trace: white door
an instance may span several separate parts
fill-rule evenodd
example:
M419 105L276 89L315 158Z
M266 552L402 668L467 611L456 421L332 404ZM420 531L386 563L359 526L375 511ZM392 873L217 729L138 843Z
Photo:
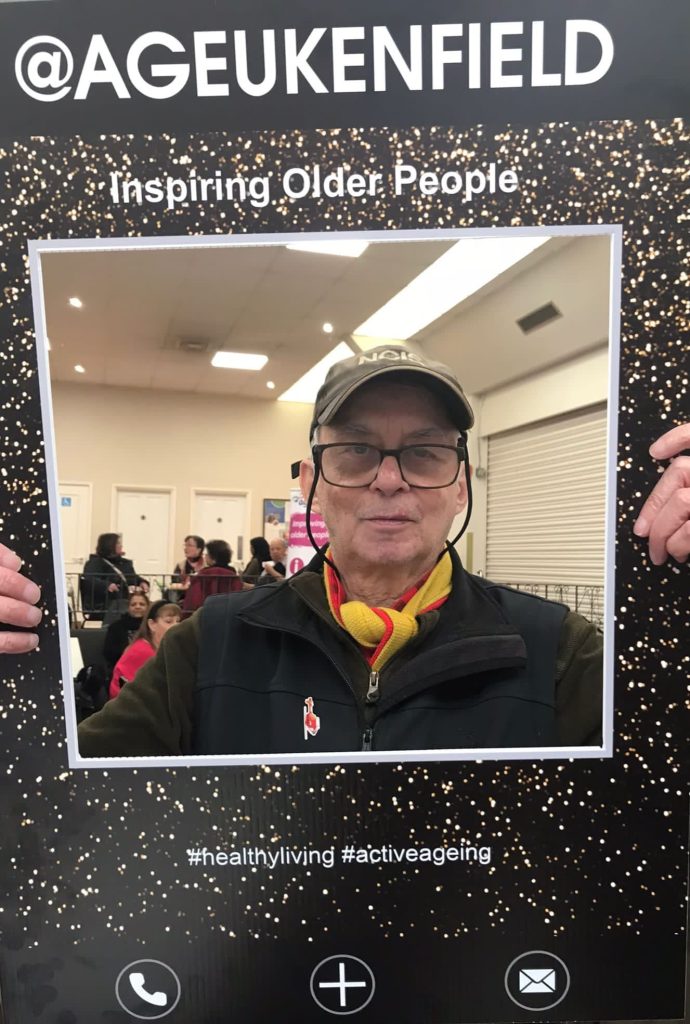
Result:
M173 493L169 490L161 491L148 491L116 487L115 492L115 505L114 530L122 535L126 557L133 561L136 572L142 576L147 577L169 573L172 568L171 535Z
M92 498L91 485L87 483L76 484L66 483L58 483L61 533L65 573L70 574L81 572L85 561L90 553L91 507Z
M245 563L249 561L249 539L247 535L247 521L248 503L246 494L233 494L205 491L194 491L192 503L192 526L191 533L201 536L206 540L218 539L228 541L233 553L233 562Z

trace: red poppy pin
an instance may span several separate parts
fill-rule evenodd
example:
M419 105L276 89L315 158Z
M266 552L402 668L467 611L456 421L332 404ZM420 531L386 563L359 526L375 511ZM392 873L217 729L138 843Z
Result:
M304 737L305 741L309 736L315 736L318 732L320 728L320 717L314 713L314 701L312 697L307 697L304 702L305 706L304 711Z

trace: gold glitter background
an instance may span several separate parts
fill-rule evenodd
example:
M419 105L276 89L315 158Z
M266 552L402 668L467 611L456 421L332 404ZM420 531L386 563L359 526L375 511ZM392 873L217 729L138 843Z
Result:
M549 948L582 956L612 939L631 953L614 986L614 1016L642 1017L638 952L669 970L649 996L656 1017L663 997L671 1017L681 1015L687 851L688 679L690 675L690 577L686 566L654 567L630 527L658 471L646 451L651 440L689 416L687 189L690 172L689 130L676 122L557 124L526 128L328 131L50 139L17 142L0 150L0 265L2 272L0 368L1 538L25 556L29 573L44 586L47 621L37 655L5 661L0 710L6 812L4 838L11 890L4 902L4 971L8 1005L59 1024L96 1019L62 1004L67 976L73 992L114 957L122 967L147 937L156 937L156 956L171 961L186 946L199 973L205 948L220 942L246 958L246 941L322 945L352 932L364 944L412 942L418 950L489 935L497 951ZM624 232L618 456L615 757L608 761L254 769L67 771L50 557L50 543L26 243L29 238L113 237L376 228L430 228L622 223ZM516 169L522 186L515 194L475 198L380 195L372 199L292 200L277 197L265 210L226 203L168 210L111 207L106 184L110 170L145 178L178 173L274 174L300 164L389 171L400 159L437 170L497 163ZM493 846L492 865L346 867L267 870L191 869L184 853L189 846L395 844L449 845L460 837ZM593 985L598 1018L607 997Z

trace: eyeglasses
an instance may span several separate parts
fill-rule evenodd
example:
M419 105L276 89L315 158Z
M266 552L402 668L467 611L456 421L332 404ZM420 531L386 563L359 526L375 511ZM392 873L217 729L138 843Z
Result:
M312 451L313 457L324 481L334 486L355 488L368 486L374 482L384 458L391 456L396 459L401 477L409 486L430 489L448 487L457 480L461 464L466 457L465 443L459 442L456 446L440 444L418 445L408 445L395 449L382 449L368 444L350 443L335 443L314 445Z

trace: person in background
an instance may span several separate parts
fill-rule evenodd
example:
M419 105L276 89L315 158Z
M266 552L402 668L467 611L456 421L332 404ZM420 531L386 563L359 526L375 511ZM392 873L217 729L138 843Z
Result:
M107 630L104 642L103 654L107 665L109 675L112 675L115 665L128 647L134 640L143 620L147 613L150 603L147 595L142 592L136 591L129 596L127 611L118 619L111 623Z
M284 580L286 575L287 550L288 544L282 537L274 537L270 543L270 552L271 560L263 564L263 570L262 574L257 582L261 584Z
M209 596L223 594L242 589L242 582L235 569L230 566L232 551L228 543L222 540L211 540L206 544L204 556L206 565L191 577L189 586L182 603L182 611L185 618L202 606Z
M90 556L80 577L80 588L83 608L89 620L102 621L106 610L118 600L125 599L136 588L148 593L149 583L137 574L131 560L126 558L122 543L121 535L114 533L99 534L95 553Z
M263 563L271 560L271 555L269 545L264 536L260 536L250 539L250 550L252 557L245 569L242 576L243 582L247 585L255 585L263 570Z
M139 669L155 654L164 634L182 618L179 607L164 600L159 600L150 605L146 614L142 619L134 640L126 649L114 666L109 688L110 699L117 697L124 683L131 683Z
M186 588L190 577L205 567L204 554L205 542L203 538L197 535L187 535L184 540L184 559L178 563L173 571L173 584L181 584Z

